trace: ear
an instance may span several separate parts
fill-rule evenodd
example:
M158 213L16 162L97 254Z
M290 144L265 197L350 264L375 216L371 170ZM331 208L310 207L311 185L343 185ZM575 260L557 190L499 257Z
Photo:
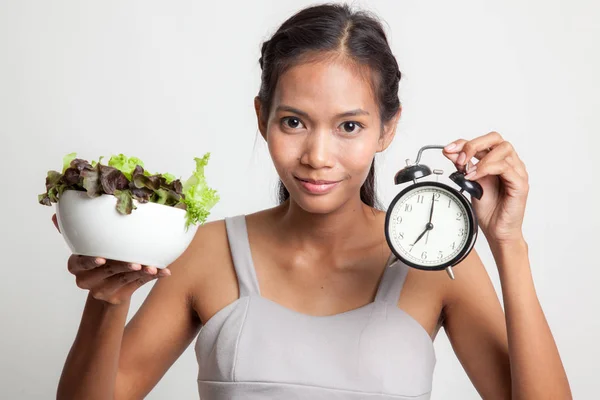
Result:
M254 99L254 105L257 118L258 128L262 136L266 141L267 139L267 127L265 122L263 121L267 118L263 114L262 104L258 96L257 95Z
M379 144L377 152L382 152L388 148L392 141L395 136L396 131L398 122L402 111L402 107L400 106L397 112L394 117L384 124L382 137L380 137Z

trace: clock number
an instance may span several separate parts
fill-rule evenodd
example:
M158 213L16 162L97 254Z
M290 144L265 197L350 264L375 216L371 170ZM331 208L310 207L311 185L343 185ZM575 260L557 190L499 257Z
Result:
M402 221L402 216L398 215L395 218L395 220L396 224L400 224Z
M460 210L458 213L457 211L457 215L456 220L460 220L461 219L463 214L462 213Z
M409 244L410 248L409 247L409 252L411 252L414 246L414 244Z
M439 259L443 258L443 252L441 251L439 251L438 256Z
M427 258L427 252L425 251L421 254L421 258L424 260L428 259Z
M454 241L452 245L452 250L456 250L455 249L456 242Z
M449 197L448 201L449 200L448 204L448 208L452 207L451 206L451 200Z
M404 239L404 233L402 232L398 232L397 234L397 238L402 239L400 240Z
M419 194L418 196L417 194L417 203L423 204L424 202L424 195ZM440 197L440 193L434 193L433 196L433 201L439 201Z
M409 203L405 204L405 212L411 212L412 210L412 204L407 204Z
M465 232L465 228L460 228L458 236L462 237L463 235L464 237Z

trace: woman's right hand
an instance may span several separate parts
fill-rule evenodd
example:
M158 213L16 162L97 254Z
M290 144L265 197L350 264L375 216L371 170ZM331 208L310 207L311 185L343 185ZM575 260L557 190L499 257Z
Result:
M134 291L150 280L171 276L169 268L159 269L155 267L129 263L97 257L91 257L72 254L68 261L68 269L76 278L76 283L78 287L89 290L94 298L114 305L118 305L129 300ZM55 213L51 219L59 232L60 231Z

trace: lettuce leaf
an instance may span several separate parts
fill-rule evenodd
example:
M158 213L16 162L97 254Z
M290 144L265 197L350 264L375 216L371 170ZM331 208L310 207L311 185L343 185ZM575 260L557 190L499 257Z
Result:
M131 192L127 190L114 190L114 196L117 197L117 202L116 207L118 212L122 214L131 214L132 210L137 209L133 202L133 198Z
M168 183L170 183L176 180L176 177L173 175L169 173L165 173L161 175L166 179L167 184Z
M128 157L122 154L116 155L118 156L113 156L109 159L108 166L115 168L122 172L125 177L129 180L131 180L133 172L138 165L143 168L144 164L139 158L135 157Z
M207 164L210 157L210 153L206 153L202 158L193 158L196 162L196 169L192 175L183 185L183 203L185 203L187 211L187 216L186 227L193 224L203 224L210 214L209 210L220 200L218 193L214 190L208 187L204 174L204 169Z
M64 175L64 173L68 167L69 169L72 160L76 158L76 154L78 153L70 153L66 155L65 155L63 159L63 168L62 172Z
M43 205L49 206L59 201L60 197L65 190L74 190L85 191L89 197L94 198L103 194L114 195L117 199L116 209L120 213L126 215L137 209L133 200L143 203L152 202L163 205L179 208L186 211L186 231L192 224L203 224L210 214L210 210L220 199L216 191L207 186L204 170L208 162L211 153L207 153L201 158L194 158L197 168L184 184L172 174L152 174L144 169L144 164L138 157L128 157L122 154L111 156L107 165L102 164L102 157L97 161L90 162L77 158L77 153L69 153L63 157L63 166L62 173L57 171L49 171L46 178L46 192L38 195L38 202Z

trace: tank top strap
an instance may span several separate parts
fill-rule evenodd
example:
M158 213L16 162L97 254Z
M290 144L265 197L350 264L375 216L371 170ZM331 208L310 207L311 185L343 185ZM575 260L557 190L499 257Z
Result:
M392 253L388 259L385 267L384 272L378 287L375 299L377 301L391 304L395 306L398 302L400 295L409 267L401 261Z
M255 269L252 258L249 241L245 215L242 214L231 217L226 217L225 222L230 249L239 287L240 297L252 295L260 295L260 291Z

